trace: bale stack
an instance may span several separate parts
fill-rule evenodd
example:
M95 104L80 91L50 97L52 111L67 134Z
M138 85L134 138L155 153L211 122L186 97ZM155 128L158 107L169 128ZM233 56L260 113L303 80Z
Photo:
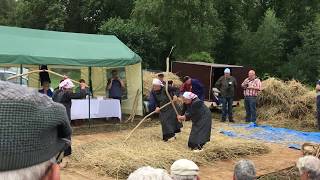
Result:
M263 119L268 120L268 118L273 119L292 119L305 120L309 121L309 124L314 124L314 116L316 112L316 95L315 91L310 91L307 87L295 80L287 81L285 82L281 80L274 78L270 78L262 82L263 89L261 93L258 97L258 107L260 112L259 115Z
M144 71L143 74L143 95L147 97L149 95L150 91L152 88L152 80L155 78L157 78L157 73L150 72L148 71ZM168 80L172 80L175 87L180 87L182 84L182 82L178 76L174 74L169 72L170 73L163 72L166 81Z

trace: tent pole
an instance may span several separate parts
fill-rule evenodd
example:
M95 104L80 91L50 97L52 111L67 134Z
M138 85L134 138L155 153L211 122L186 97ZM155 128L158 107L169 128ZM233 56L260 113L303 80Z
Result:
M24 65L20 64L20 74L24 73L23 72L23 66ZM21 75L20 80L20 85L22 85L22 81L23 77Z
M91 78L92 74L92 68L90 67L88 67L89 75L89 97L88 99L89 103L88 101L89 107L89 121L88 119L89 123L89 128L91 128L91 100L90 100L92 95L93 98L92 80L92 76Z

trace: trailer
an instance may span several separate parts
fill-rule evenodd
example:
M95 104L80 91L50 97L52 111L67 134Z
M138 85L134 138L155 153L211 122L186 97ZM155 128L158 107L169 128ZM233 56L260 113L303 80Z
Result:
M192 78L198 79L204 86L206 105L215 106L215 104L212 104L214 96L212 90L216 82L220 77L224 75L224 69L228 67L231 71L231 75L236 78L238 85L235 91L234 104L239 104L239 102L243 97L243 89L241 88L241 84L247 76L249 69L245 67L236 65L219 64L199 62L190 62L176 61L171 62L171 71L176 74L180 77L189 76Z

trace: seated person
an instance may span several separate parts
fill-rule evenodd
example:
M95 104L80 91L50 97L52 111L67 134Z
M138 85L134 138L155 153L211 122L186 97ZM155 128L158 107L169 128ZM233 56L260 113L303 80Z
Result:
M156 169L149 166L145 167L142 167L138 169L137 170L130 174L127 180L172 180L171 178L165 170L161 169Z
M81 84L82 83L86 84L86 81L84 79L80 79L79 82L80 84L79 85L75 90L76 93L80 93L81 89L80 83ZM90 95L91 94L90 91L89 87L87 87L85 88L86 94L86 95ZM81 98L84 99L85 99L85 97Z
M170 169L171 171L171 176L173 180L198 180L200 179L198 175L199 173L199 168L193 161L185 159L182 159L175 161L172 165Z
M240 160L240 161L236 163L234 170L234 175L233 179L236 180L255 180L256 178L256 172L255 167L252 161L248 160Z
M53 93L51 89L50 88L50 83L48 82L43 82L42 85L42 90L41 88L38 92L42 94L46 94L47 96L52 97L53 95Z

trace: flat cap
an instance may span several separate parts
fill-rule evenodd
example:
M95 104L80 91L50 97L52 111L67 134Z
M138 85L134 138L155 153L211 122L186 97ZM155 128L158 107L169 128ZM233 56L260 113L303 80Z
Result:
M198 175L199 171L199 168L193 161L185 159L181 159L174 162L171 167L171 175L189 176Z
M2 81L0 81L0 171L6 171L19 169L29 167L49 160L56 155L66 147L66 141L63 139L70 137L72 132L70 124L68 120L67 114L64 106L54 102L48 97L26 87Z

